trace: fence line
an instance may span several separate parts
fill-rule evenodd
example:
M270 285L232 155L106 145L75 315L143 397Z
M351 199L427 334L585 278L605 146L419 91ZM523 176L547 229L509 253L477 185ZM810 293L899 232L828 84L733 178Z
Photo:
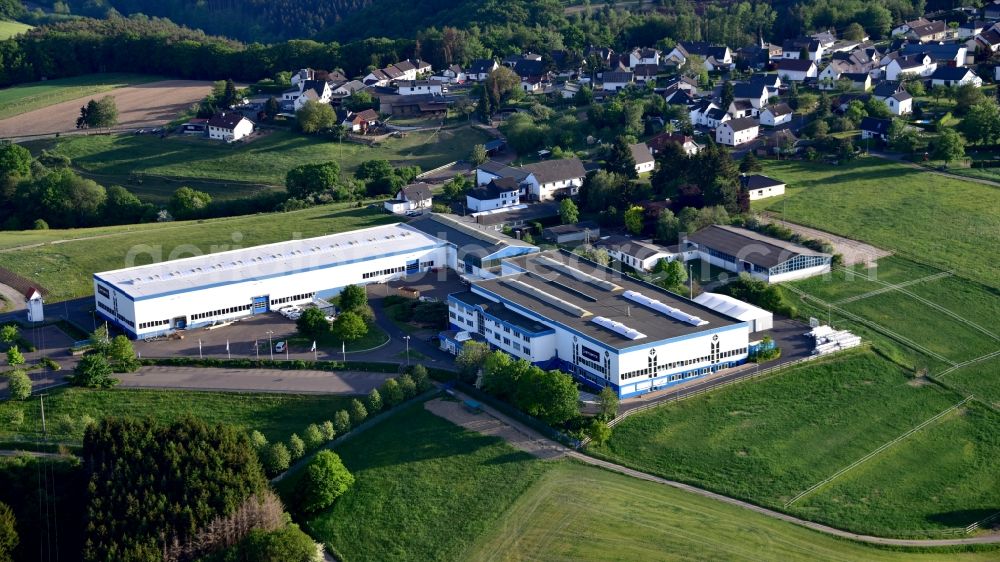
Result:
M1000 340L1000 337L975 323L942 306L903 288L907 283L902 283L893 285L886 282L875 279L868 279L872 282L882 285L891 290L897 290L901 293L908 296L957 320L981 332L995 340Z
M840 315L888 336L912 348L949 365L957 365L955 362L898 333L878 324L825 301L819 298L809 294L789 284L782 284L782 286L795 293L805 300L812 300L830 310L837 311Z
M974 398L972 394L958 403L939 413L912 428L903 434L884 444L846 467L839 470L832 475L810 487L792 498L783 505L787 508L802 498L877 455L888 448L913 434L963 405Z
M843 299L832 304L839 306L895 290L903 287L937 279L952 276L952 272L942 272L932 275L895 284L890 284L879 281L860 274L854 271L853 273L868 281L879 283L886 286L860 295L857 295ZM845 268L840 268L841 271L849 272L853 271Z
M976 358L974 358L952 366L938 374L933 376L936 378L940 379L954 371L967 366L984 361L988 360L995 357L1000 356L1000 350L998 350Z

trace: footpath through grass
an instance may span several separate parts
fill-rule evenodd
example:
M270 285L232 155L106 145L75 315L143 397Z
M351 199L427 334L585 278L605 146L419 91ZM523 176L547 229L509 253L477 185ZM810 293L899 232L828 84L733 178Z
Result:
M96 74L24 84L0 90L0 120L55 104L109 91L117 88L163 80L163 77L139 74L117 73ZM0 39L4 39L4 28L13 22L0 22Z
M739 385L632 416L617 425L607 445L593 448L594 453L629 466L781 510L787 500L959 401L962 396L925 381L913 380L908 372L871 351L854 351L794 368L765 379ZM895 491L896 502L877 505L856 496L849 514L841 510L818 511L803 504L794 504L790 511L837 526L875 534L890 535L953 527L962 517L938 520L936 501L916 488L902 487ZM950 489L949 505L977 506L988 500L1000 507L1000 490L992 483L968 483L961 471L925 472L923 462L912 460L894 467L900 478L918 471L934 487ZM966 432L961 439L936 443L941 447L934 454L947 455L968 445L978 462L995 465L997 449L977 432ZM977 520L970 511L961 527ZM906 451L908 440L895 447Z
M1000 188L941 176L870 156L840 166L796 161L764 161L764 173L788 184L786 195L756 203L754 207L784 214L787 220L868 242L880 247L901 251L947 268L953 268L961 275L1000 289L1000 262L983 257L1000 255Z
M304 526L315 539L332 545L351 562L383 562L407 560L434 561L468 560L467 549L475 540L498 525L508 508L552 465L514 449L498 438L469 432L426 411L422 404L416 404L367 431L362 437L345 443L336 450L356 479L356 484L329 509L309 519Z
M347 407L351 398L342 396L257 393L203 392L178 390L126 389L95 390L72 387L63 387L47 391L44 410L50 439L80 443L85 427L85 416L97 421L104 416L126 416L149 417L162 422L170 422L189 415L211 423L224 423L261 431L269 440L285 440L294 432L300 435L309 424L332 420L336 411ZM34 397L26 401L0 401L0 440L37 439L42 435L40 400ZM10 423L18 411L22 412L23 420L20 424Z
M522 495L507 513L502 524L478 541L465 559L487 562L530 560L539 561L707 560L785 561L792 560L834 561L854 560L935 562L940 561L982 561L995 559L997 553L937 553L893 552L837 539L736 507L671 488L572 462L559 462Z
M347 204L334 204L285 213L260 214L223 219L110 227L96 229L36 231L8 233L0 233L0 248L15 246L19 244L45 244L40 246L0 252L0 265L37 282L51 291L48 301L53 302L93 294L92 273L158 261L192 256L195 252L210 253L263 244L340 232L394 222L399 219L368 208L357 208Z
M388 138L375 147L349 142L340 143L287 131L268 131L262 136L245 143L224 144L202 139L178 137L162 139L155 136L113 135L64 137L55 144L55 151L71 158L75 166L95 175L94 179L104 179L104 184L117 183L132 189L129 181L133 174L141 173L185 179L227 181L282 186L288 170L299 165L332 161L338 162L345 173L352 173L364 160L385 159L396 165L418 165L425 171L456 160L467 158L473 145L487 141L486 134L467 125L452 129L410 132L403 138Z

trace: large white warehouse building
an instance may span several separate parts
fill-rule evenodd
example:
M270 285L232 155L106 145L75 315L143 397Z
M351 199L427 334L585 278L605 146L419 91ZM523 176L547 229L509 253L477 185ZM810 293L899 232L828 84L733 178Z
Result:
M376 282L445 265L447 251L445 242L406 225L394 224L327 236L278 243L94 274L94 284L97 312L133 337L146 337L265 312L291 304L311 302L316 293L358 283Z
M469 290L448 296L451 330L443 335L442 346L454 352L469 338L487 342L490 346L546 368L559 368L598 388L610 385L622 398L648 392L743 363L748 359L750 324L642 281L637 281L563 251L551 251L504 260L500 277L473 282Z
M489 277L491 268L499 273L499 259L538 251L537 247L493 233L482 232L445 216L431 215L406 224L395 224L312 238L284 242L99 273L93 276L96 309L99 314L133 338L143 338L245 317L290 305L312 302L317 293L334 292L350 284L363 284L400 278L438 267L447 267L465 273Z

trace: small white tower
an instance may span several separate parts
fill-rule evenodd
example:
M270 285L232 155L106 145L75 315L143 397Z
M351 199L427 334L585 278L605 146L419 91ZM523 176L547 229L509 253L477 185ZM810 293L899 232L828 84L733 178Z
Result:
M44 303L41 292L32 286L25 294L27 304L28 318L28 322L42 322L44 319Z

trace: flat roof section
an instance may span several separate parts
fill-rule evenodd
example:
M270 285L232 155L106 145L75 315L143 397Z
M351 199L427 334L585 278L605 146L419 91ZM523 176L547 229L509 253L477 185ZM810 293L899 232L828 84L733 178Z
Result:
M551 321L615 349L625 349L735 325L741 322L685 298L632 279L563 251L549 251L510 259L504 262L525 272L494 279L474 282L472 290L490 293L521 308L538 314ZM697 317L706 323L698 325L652 308L634 299L634 293L639 293L690 316ZM611 323L595 322L594 318L604 318L646 336L637 340L603 325Z
M98 273L94 276L136 300L211 287L223 284L232 284L320 269L332 266L441 246L441 241L407 225L400 223L318 237L282 242Z
M720 225L712 225L687 236L687 239L701 247L707 247L730 255L764 268L771 268L800 255L833 257L829 254L817 252L806 247L787 242L745 229Z
M492 316L520 328L529 333L536 334L550 332L551 328L537 321L517 313L502 304L470 291L466 291L449 295L449 297L471 307L479 307Z
M489 232L470 225L463 224L458 220L432 213L426 214L406 224L436 239L443 240L453 245L457 248L458 259L463 260L468 254L483 259L509 247L536 248L532 245L495 232Z

